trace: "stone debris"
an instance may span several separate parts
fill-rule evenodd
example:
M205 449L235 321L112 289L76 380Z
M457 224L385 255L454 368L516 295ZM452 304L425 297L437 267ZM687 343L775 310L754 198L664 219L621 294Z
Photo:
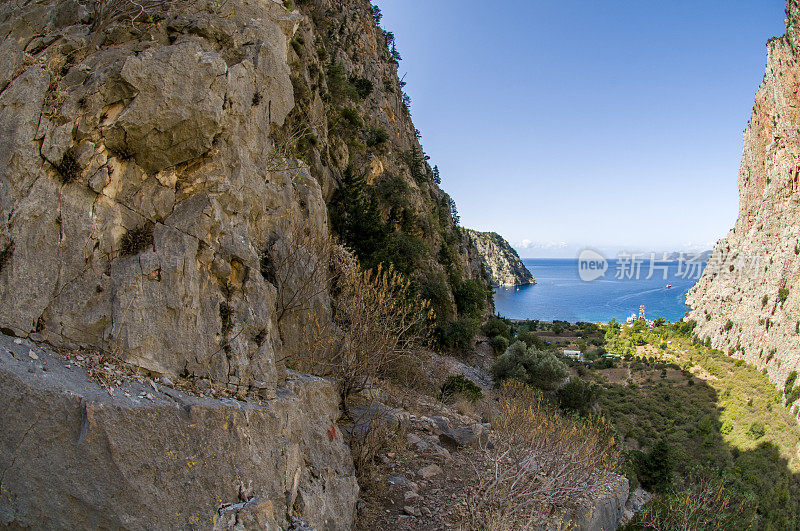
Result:
M454 428L449 419L442 417L434 417L433 420L440 432L439 439L444 445L454 449L461 447L478 446L488 442L488 435L491 429L491 425L487 424L475 423L470 425Z
M428 479L441 473L442 473L441 467L435 464L431 464L422 468L418 471L418 475L424 479Z
M405 501L415 501L423 498L419 494L413 491L407 491L404 493L404 497Z
M403 511L408 515L416 517L418 517L422 516L420 509L415 506L412 506L408 505L403 507Z
M407 487L412 483L406 476L393 476L388 478L387 479L387 483L391 485Z

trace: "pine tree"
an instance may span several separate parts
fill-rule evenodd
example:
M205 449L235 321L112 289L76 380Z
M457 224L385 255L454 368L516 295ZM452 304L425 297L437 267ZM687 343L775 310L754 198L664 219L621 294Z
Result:
M342 184L335 192L331 202L331 219L332 227L346 245L350 247L362 261L369 262L371 257L381 248L386 237L388 230L382 219L378 202L374 196L368 193L365 174L357 172L349 165L343 173Z
M449 199L452 218L455 225L459 225L460 223L460 216L459 216L456 204L453 198L449 198Z

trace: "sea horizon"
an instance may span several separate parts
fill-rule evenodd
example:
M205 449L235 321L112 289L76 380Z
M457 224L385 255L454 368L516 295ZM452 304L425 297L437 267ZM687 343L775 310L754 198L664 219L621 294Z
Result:
M596 322L607 323L614 319L624 322L632 315L638 316L642 305L646 319L663 318L668 321L680 321L690 308L685 303L686 294L699 278L706 263L700 262L690 265L687 261L675 260L652 260L608 259L605 274L591 281L582 280L578 268L579 260L575 258L528 258L522 260L535 278L536 284L504 288L495 288L495 312L504 317L512 319L550 321L558 320L572 322Z

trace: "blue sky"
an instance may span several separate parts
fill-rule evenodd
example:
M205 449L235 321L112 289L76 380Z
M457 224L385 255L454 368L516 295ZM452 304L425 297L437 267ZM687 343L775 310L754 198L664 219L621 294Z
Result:
M511 0L499 3L464 0L380 0L384 28L394 32L403 58L398 72L408 83L414 121L421 132L424 148L441 170L444 189L456 199L464 227L500 232L525 256L575 256L577 249L589 245L600 249L675 250L710 246L733 226L738 210L737 174L741 155L742 137L765 66L767 39L784 32L783 0L672 0L666 3L637 0Z

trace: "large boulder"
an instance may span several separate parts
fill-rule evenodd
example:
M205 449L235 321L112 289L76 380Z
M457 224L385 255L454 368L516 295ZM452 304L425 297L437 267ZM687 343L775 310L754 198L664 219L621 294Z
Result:
M170 388L130 382L108 391L89 379L85 368L31 344L0 335L0 501L0 526L62 529L75 527L140 529L233 527L264 528L288 527L295 516L317 529L350 529L358 490L349 453L336 424L339 413L334 385L322 379L292 374L275 399L262 403L247 403L229 399L198 398Z

